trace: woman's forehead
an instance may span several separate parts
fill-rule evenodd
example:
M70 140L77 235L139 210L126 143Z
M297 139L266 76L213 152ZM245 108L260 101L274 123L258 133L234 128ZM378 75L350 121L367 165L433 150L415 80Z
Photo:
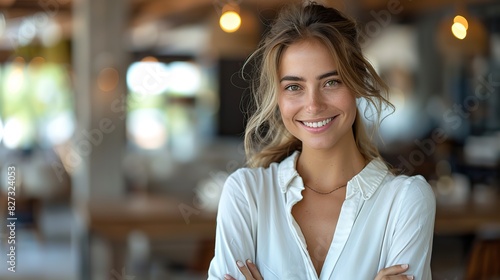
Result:
M329 48L323 43L317 39L310 39L308 40L302 40L288 46L282 53L278 69L280 75L286 72L298 72L306 74L314 74L318 72L337 70L337 63L334 56Z

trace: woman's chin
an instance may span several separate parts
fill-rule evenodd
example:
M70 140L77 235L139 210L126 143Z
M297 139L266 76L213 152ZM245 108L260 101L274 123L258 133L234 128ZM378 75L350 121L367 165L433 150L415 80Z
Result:
M303 141L303 148L305 148L318 151L325 151L332 150L334 146L335 146L333 141L325 142L310 142L308 143Z

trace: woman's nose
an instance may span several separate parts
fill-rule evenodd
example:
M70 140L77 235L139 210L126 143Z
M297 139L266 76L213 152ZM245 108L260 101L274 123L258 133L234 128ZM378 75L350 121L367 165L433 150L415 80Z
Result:
M316 113L321 111L326 107L325 104L324 100L319 90L313 89L315 90L311 90L308 94L307 103L307 110L312 113Z

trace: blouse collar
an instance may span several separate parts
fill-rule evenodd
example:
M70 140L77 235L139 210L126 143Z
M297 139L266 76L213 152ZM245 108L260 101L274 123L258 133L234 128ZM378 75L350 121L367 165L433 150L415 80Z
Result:
M360 191L363 199L368 200L373 195L389 172L387 167L381 158L375 158L368 163L363 169L348 182L346 197L346 199ZM300 177L296 168L298 157L300 155L300 151L295 151L293 154L286 158L279 164L278 169L279 183L281 191L285 193L292 187L294 186L295 181L300 181L298 188L303 189L303 185L302 180L294 180L295 178Z

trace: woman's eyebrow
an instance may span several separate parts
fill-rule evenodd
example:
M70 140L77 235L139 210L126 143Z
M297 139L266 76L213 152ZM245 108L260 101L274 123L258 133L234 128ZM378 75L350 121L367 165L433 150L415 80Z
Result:
M301 77L296 76L292 76L288 75L283 77L280 79L280 82L287 81L305 81L305 79Z
M288 75L283 77L280 80L280 82L287 81L305 81L305 78L297 76ZM338 76L338 71L336 70L331 71L320 75L315 79L320 80L329 77L334 76Z
M332 76L338 76L338 72L337 70L333 70L333 71L328 72L324 74L318 76L317 79L318 80L319 80Z

